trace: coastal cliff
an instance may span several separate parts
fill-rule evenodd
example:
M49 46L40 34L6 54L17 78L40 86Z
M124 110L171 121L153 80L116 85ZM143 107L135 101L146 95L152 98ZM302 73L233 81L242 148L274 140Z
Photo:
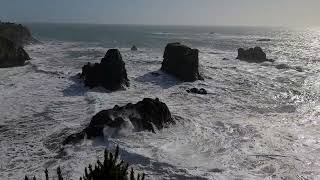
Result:
M25 61L30 60L30 57L22 47L17 45L13 42L5 38L0 36L0 68L4 68L17 66L21 66L25 64Z
M22 46L38 42L36 39L32 37L30 30L26 27L20 24L11 23L7 22L0 22L0 36L5 38L13 42L17 45Z

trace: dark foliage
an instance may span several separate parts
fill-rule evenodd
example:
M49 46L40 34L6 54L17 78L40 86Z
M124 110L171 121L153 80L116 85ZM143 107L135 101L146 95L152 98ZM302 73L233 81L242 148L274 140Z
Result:
M108 152L108 150L105 150L104 155L104 161L100 163L99 159L94 167L90 164L85 170L84 175L79 179L82 180L144 180L145 178L145 174L138 174L136 178L134 174L134 172L132 168L131 169L130 174L128 168L130 166L122 161L119 162L119 148L117 145L117 147L114 154L112 152ZM60 167L58 167L57 170L57 179L60 180L64 180ZM46 168L45 173L46 180L49 180L49 176L48 171ZM36 176L31 179L29 179L26 175L24 180L36 180Z

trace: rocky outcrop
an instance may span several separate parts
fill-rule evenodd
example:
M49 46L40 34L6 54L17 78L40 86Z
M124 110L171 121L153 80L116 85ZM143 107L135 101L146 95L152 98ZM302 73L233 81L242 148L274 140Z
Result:
M4 68L17 66L21 66L25 64L25 61L30 60L30 57L22 47L17 45L13 42L3 37L0 37L0 68Z
M131 51L137 51L138 49L134 44L131 48Z
M8 39L14 43L19 46L22 46L33 43L37 43L38 41L34 38L32 36L28 28L20 24L8 23L0 23L0 36L5 38Z
M86 65L82 67L82 72L81 76L84 80L85 85L91 88L98 86L101 86L107 89L112 91L124 88L129 86L129 81L127 77L127 73L125 68L125 64L122 58L120 51L117 49L111 49L109 50L108 50L104 58L101 59L101 63L97 63L93 64L89 63Z
M126 106L120 107L116 105L113 109L104 110L96 114L91 120L90 125L81 132L70 136L66 138L63 144L75 143L84 138L85 136L90 139L95 137L104 136L104 129L107 127L120 130L122 128L133 128L136 132L143 131L148 131L155 132L156 130L160 130L166 127L171 124L175 124L170 112L166 104L162 102L157 98L155 99L146 98L141 101L135 104L128 103Z
M245 61L252 63L261 63L266 61L273 62L273 60L269 59L266 58L266 55L260 47L254 47L256 48L251 48L246 50L242 48L239 48L238 51L238 55L237 59Z
M190 93L204 95L208 94L206 90L203 88L197 89L199 88L193 88L186 90L189 94Z
M163 56L164 60L163 59L161 70L165 72L175 76L181 80L190 82L198 80L203 80L199 72L199 60L198 56L199 52L197 49L192 49L186 46L179 43L170 43L166 46L165 51Z

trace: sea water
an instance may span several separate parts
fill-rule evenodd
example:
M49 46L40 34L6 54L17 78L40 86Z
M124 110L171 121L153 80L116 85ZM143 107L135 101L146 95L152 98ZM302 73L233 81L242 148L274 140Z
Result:
M210 27L164 26L110 25L64 24L43 24L27 24L36 38L43 43L24 47L33 59L26 66L0 69L0 179L22 179L26 175L35 175L43 180L45 167L49 170L49 176L54 177L56 168L61 167L63 175L69 179L77 179L84 173L84 168L102 158L104 148L114 149L116 145L120 146L121 159L131 164L136 171L146 173L148 179L320 179L320 106L319 102L320 88L320 29L313 28L305 29L254 27ZM118 135L84 141L75 145L62 146L61 143L66 136L82 130L89 123L92 116L101 110L139 101L146 97L158 98L167 104L173 116L177 117L178 123L156 133L146 132L123 131ZM125 90L109 92L101 88L87 89L76 75L81 72L81 67L88 62L99 62L109 48L117 48L122 52L131 86ZM171 42L179 42L200 50L200 69L205 81L183 82L160 71L163 53L165 45ZM249 63L236 60L237 48L247 48L259 45L275 63ZM209 95L188 94L185 90L192 87L205 88ZM276 69L278 64L285 64L290 67L286 69ZM130 51L132 45L138 46L138 51ZM153 76L151 72L158 72L160 76ZM297 67L303 68L302 72L296 71ZM272 41L256 41L266 38Z

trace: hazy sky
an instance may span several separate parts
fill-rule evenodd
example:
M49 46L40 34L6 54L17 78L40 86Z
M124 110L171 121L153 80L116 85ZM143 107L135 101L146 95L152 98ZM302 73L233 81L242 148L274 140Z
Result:
M0 0L0 20L5 21L32 22L63 22L86 23L121 24L169 24L173 25L177 24L181 25L259 25L292 26L320 26L320 0Z

